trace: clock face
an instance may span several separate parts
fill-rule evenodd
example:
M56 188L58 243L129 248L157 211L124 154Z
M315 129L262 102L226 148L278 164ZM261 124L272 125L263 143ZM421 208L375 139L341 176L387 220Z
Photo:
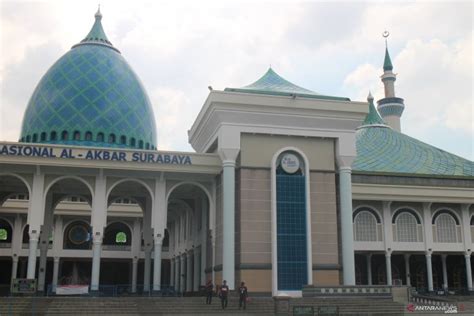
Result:
M89 238L89 234L85 226L79 225L74 225L69 231L68 237L71 242L77 245L83 244L83 243L87 242Z
M300 162L298 158L298 157L293 154L289 153L287 153L282 157L281 162L281 166L284 171L289 174L293 174L299 170L300 166Z

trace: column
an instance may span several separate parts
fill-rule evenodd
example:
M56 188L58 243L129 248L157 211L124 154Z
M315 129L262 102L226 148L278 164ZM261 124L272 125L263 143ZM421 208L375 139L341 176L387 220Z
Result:
M432 266L432 260L431 255L432 253L428 251L425 256L426 256L427 273L428 289L429 292L433 292L433 285Z
M186 255L186 292L190 292L192 291L193 275L193 265L192 263L193 255L191 251L188 251Z
M59 268L60 258L58 257L54 257L53 271L52 286L52 292L55 293L56 293L57 283L58 285Z
M223 259L222 276L223 280L226 280L230 290L235 289L235 172L236 160L239 150L237 149L223 149L219 149L219 154L222 160L223 164L222 186L223 211Z
M185 293L185 270L186 272L185 265L186 256L187 255L183 254L180 259L180 273L179 277L180 281L179 283L180 285L179 292L183 293L184 291Z
M36 260L38 243L39 233L35 230L31 230L31 226L30 225L29 240L29 250L28 259L27 274L27 278L30 279L35 279L36 269Z
M151 267L151 250L147 250L145 247L144 271L144 290L145 292L149 292L150 291L150 287Z
M353 234L352 211L352 202L351 179L351 167L339 167L339 181L341 218L341 231L343 275L343 285L355 285L355 268L354 255Z
M170 285L171 287L175 285L174 280L175 273L174 272L175 259L173 257L170 261Z
M90 287L91 291L98 291L99 289L100 266L101 251L102 243L102 236L99 234L93 236L93 239L92 254L93 252L92 265L91 286Z
M40 250L39 269L38 276L38 291L43 292L45 288L45 281L47 261L47 254L49 246L49 239L51 232L53 221L52 196L51 192L46 198L45 207L45 214L44 223L42 229L40 233L40 242L39 246Z
M392 286L392 277L391 260L391 251L387 251L385 254L386 262L386 268L387 284L388 286Z
M465 255L466 271L467 285L468 289L470 292L473 291L472 280L471 261L471 253L466 253Z
M180 258L181 257L177 256L175 258L175 268L174 273L175 273L174 277L175 291L178 292L180 291Z
M406 285L409 286L411 286L411 282L410 267L410 254L406 254L404 255L405 263L406 281Z
M195 293L196 292L199 290L200 281L199 283L200 273L200 254L201 252L199 248L195 248L194 250L193 267L194 272L193 273L194 278L193 279L193 285L192 289Z
M132 260L132 286L131 291L132 293L136 293L137 291L137 281L138 263L138 258L136 255Z
M12 258L12 267L11 278L12 280L17 278L18 265L18 261L19 259L17 255L15 253Z
M162 259L161 261L162 255L162 238L160 233L160 237L155 237L154 244L154 263L153 284L153 291L157 291L157 292L161 290L161 269Z
M368 254L366 255L367 267L368 285L372 285L372 273L371 262L372 254Z
M443 254L441 256L442 264L443 282L443 286L442 286L445 291L449 290L448 289L448 283L447 268L446 263L447 255Z
M202 233L201 239L200 272L200 285L204 285L207 281L206 279L206 275L205 271L207 267L206 261L207 257L207 245L208 239L207 241L208 231L208 225L207 220L208 216L207 215L209 206L212 202L206 205L206 201L207 200L203 199L202 216L202 223L201 225L202 229L201 233Z

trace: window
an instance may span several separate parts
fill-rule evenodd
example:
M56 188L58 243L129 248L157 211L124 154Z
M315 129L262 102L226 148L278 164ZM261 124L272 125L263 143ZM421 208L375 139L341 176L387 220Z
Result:
M123 134L120 138L120 142L122 145L126 145L126 136L124 135Z
M377 221L374 215L367 211L362 211L356 215L354 222L355 226L355 241L377 241Z
M46 141L46 133L44 132L42 132L40 136L40 140L42 141Z
M149 143L146 143L145 147L146 149L150 149L150 147Z
M131 138L130 141L130 145L131 147L135 147L136 146L136 142L135 138Z
M61 140L66 141L68 140L68 133L67 131L63 131L61 134Z
M50 141L56 141L57 139L57 133L54 131L53 130L50 134Z
M99 134L98 132L97 138L97 142L104 142L104 135L101 131Z
M6 241L8 238L8 233L6 229L2 228L0 228L0 241Z
M27 143L31 142L31 136L29 135L26 136L26 141Z
M79 131L75 131L74 133L74 137L73 135L75 141L80 141L80 133Z
M126 243L127 241L127 236L125 232L118 232L116 235L115 241L117 244Z
M92 141L92 133L89 131L88 130L85 134L85 140L88 141Z
M417 231L417 221L415 217L411 214L407 212L404 212L397 216L396 222L397 236L397 241L402 242L418 242Z
M449 213L444 213L439 215L436 219L437 241L440 242L452 243L457 242L456 233L456 223L454 219Z
M33 134L32 142L37 142L38 137L36 133Z
M139 143L138 147L141 149L143 149L143 146L144 144L142 140L140 140Z
M108 140L109 143L114 143L116 142L116 138L115 134L110 134Z

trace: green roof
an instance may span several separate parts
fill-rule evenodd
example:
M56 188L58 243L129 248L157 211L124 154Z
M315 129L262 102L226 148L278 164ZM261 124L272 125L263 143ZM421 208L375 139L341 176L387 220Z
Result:
M369 112L364 123L356 132L356 142L357 156L352 166L355 172L383 173L396 174L410 174L436 176L451 176L474 177L474 162L468 160L442 150L396 131L385 125L383 121L375 109L373 103L369 102Z
M367 98L369 105L369 112L366 117L364 121L362 126L359 128L365 127L368 125L383 125L387 127L385 122L379 114L376 109L373 102L375 100L369 92L368 100Z
M298 86L288 81L280 76L270 67L266 73L262 77L252 84L239 88L225 88L225 91L249 93L260 94L273 95L296 96L310 98L334 100L350 101L349 98L322 95L307 89Z
M384 64L383 67L384 71L389 71L393 70L393 66L391 60L388 50L387 46L386 48L384 60Z

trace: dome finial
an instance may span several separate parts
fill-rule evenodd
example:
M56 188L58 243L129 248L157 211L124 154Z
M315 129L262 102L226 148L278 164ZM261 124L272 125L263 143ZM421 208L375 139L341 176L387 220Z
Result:
M368 103L373 102L374 98L372 95L370 89L369 91L369 95L368 93L367 100L370 102Z
M101 19L102 17L102 15L100 11L100 4L98 4L98 9L94 16L95 16L96 19Z
M383 68L384 71L389 71L393 70L393 66L391 60L388 50L388 46L387 39L388 38L390 34L388 31L384 31L382 34L382 35L385 39L386 48L384 61Z

